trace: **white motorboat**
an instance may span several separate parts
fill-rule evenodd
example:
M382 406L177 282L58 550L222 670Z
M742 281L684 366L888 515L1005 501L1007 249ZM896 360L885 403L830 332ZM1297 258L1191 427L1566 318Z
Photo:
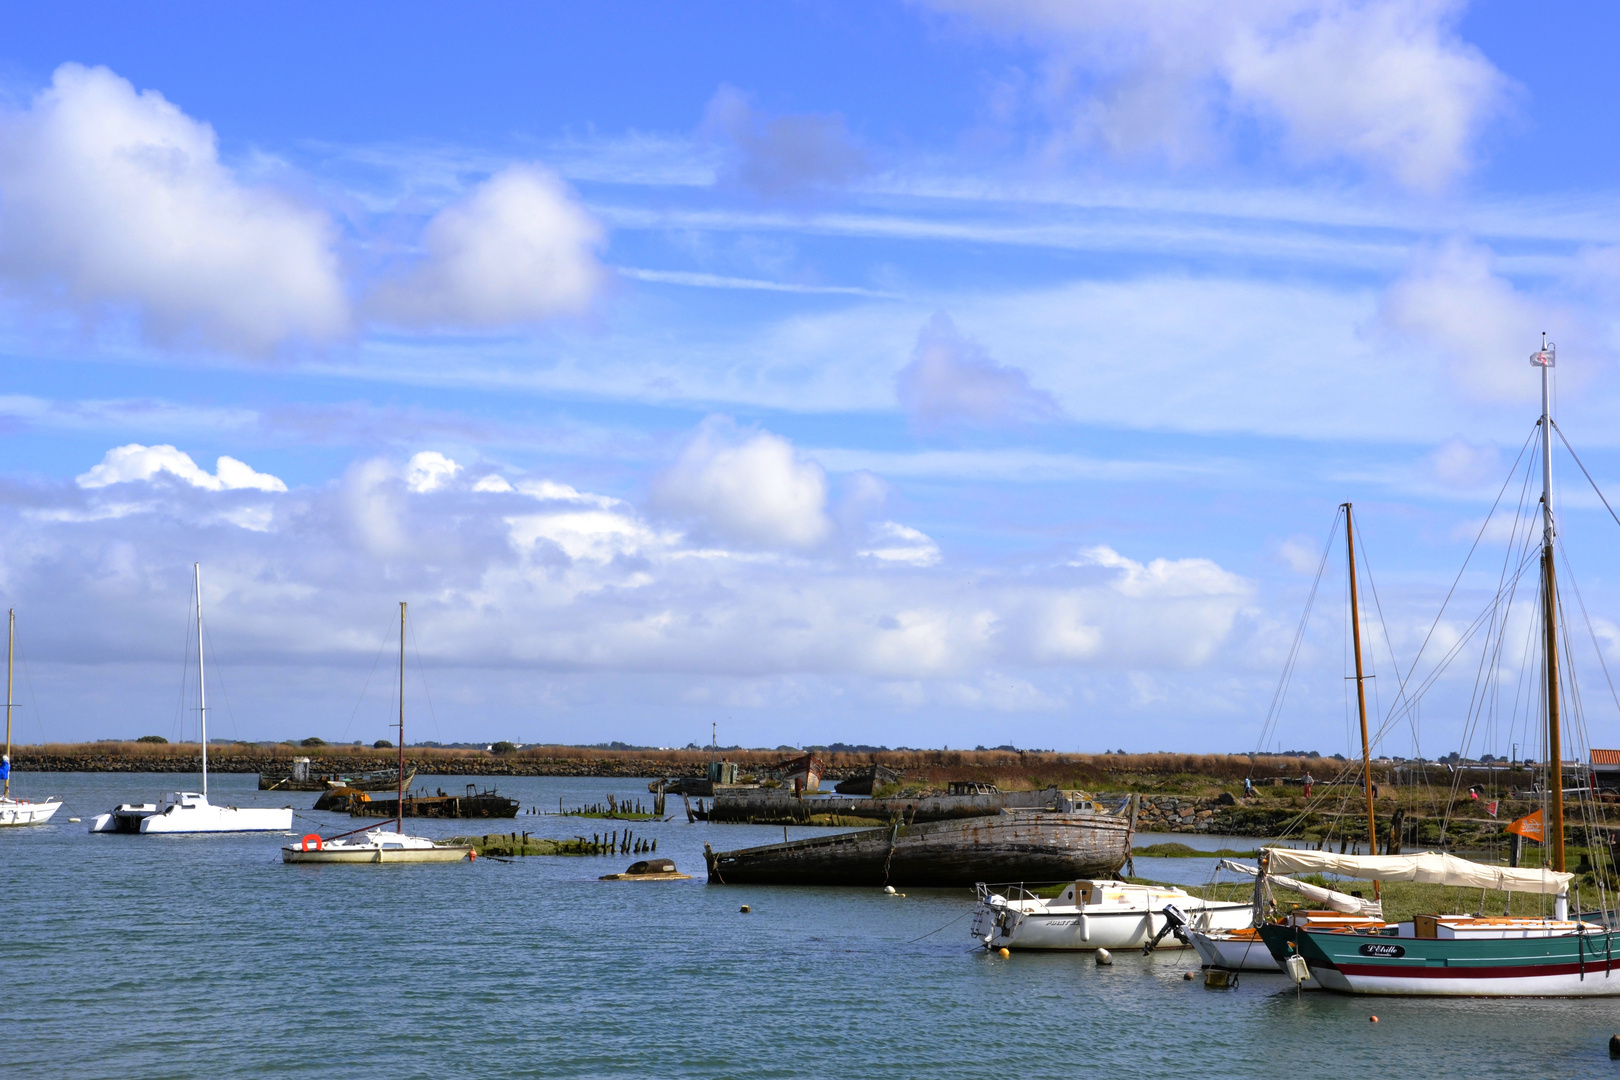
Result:
M198 682L201 745L201 792L174 792L165 796L161 804L145 803L126 803L91 819L88 831L94 833L159 834L249 832L254 831L291 832L293 811L290 806L282 808L243 808L213 805L208 799L207 750L208 746L205 678L203 664L203 634L200 563L193 568L196 596Z
M474 857L471 845L441 844L427 838L389 831L382 827L372 827L362 837L325 840L316 834L306 835L299 843L282 846L283 860L287 863L404 863L455 862Z
M3 782L3 791L0 795L0 827L37 825L47 823L62 805L61 800L53 797L40 802L13 798L11 794L10 770L11 766L10 752L12 733L12 697L15 626L15 613L13 608L8 615L8 655L5 752L0 761L0 778Z
M314 833L303 836L299 843L284 845L281 850L284 863L313 864L358 863L435 863L468 860L476 857L473 846L435 842L431 839L403 833L402 820L404 801L405 768L404 707L406 621L407 604L400 602L400 644L397 789L395 831L391 833L382 827L368 827L360 839L352 839L354 832L327 839Z
M1186 947L1185 929L1236 930L1252 924L1253 903L1210 901L1171 886L1142 885L1115 880L1081 880L1068 884L1058 896L1047 900L1036 896L1023 886L978 886L979 901L971 933L988 948L1070 950L1118 949L1148 946L1170 948Z

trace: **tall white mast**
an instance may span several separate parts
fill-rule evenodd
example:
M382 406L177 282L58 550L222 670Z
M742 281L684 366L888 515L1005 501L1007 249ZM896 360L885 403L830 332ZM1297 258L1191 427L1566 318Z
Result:
M10 609L8 616L8 653L6 709L5 761L9 765L9 754L11 746L12 730L13 683L12 676L14 652L15 617L14 609ZM4 781L4 790L0 797L9 798L9 768Z
M1552 472L1550 398L1550 372L1556 362L1556 345L1548 345L1544 332L1542 349L1531 357L1531 362L1541 368L1542 413L1541 417L1542 439L1544 546L1550 547L1553 541L1554 529L1551 499Z
M194 563L194 577L196 596L199 703L202 757L202 795L206 798L208 790L207 765L207 750L208 740L206 722L206 708L205 683L203 665L203 626L202 601L200 579L200 563Z

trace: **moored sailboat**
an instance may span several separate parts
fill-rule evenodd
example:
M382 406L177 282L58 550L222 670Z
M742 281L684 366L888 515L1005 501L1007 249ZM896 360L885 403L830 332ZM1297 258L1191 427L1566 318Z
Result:
M403 822L405 762L404 709L406 620L407 605L403 600L400 604L400 630L398 728L398 764L396 774L395 830L391 833L382 827L372 827L328 838L308 833L299 843L282 846L283 863L311 864L456 862L474 857L471 845L437 842L428 838L404 834Z
M13 608L8 614L8 653L5 750L0 762L0 779L3 783L3 790L0 794L0 827L46 824L62 805L61 799L51 798L39 802L14 798L11 794L11 756L13 693L13 673L15 630L15 612Z
M167 794L161 803L125 803L91 820L88 831L94 833L162 834L252 832L289 832L292 824L292 808L244 808L214 805L208 798L207 750L208 746L205 674L203 663L203 621L200 564L194 564L197 639L198 684L201 749L201 792L180 791Z
M1435 851L1408 855L1348 855L1270 847L1262 853L1261 873L1314 872L1378 881L1408 881L1554 897L1552 917L1488 917L1482 914L1417 914L1409 921L1374 929L1329 929L1282 925L1262 926L1261 933L1276 960L1302 959L1322 987L1343 992L1432 996L1618 996L1620 988L1611 915L1598 922L1570 916L1570 892L1575 876L1566 869L1558 591L1556 585L1552 498L1550 373L1557 357L1543 338L1543 347L1530 360L1541 372L1542 410L1538 424L1541 443L1540 625L1542 702L1546 727L1546 866L1539 868L1489 866Z

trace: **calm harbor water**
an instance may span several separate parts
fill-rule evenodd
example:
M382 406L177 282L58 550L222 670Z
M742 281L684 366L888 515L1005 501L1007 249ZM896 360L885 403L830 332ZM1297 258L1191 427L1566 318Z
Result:
M694 824L680 820L629 826L695 877L691 882L601 883L597 875L624 870L631 857L527 859L441 866L283 866L277 836L154 837L92 836L69 821L192 783L164 775L18 774L22 795L62 794L69 802L49 827L1 830L0 1075L19 1078L426 1077L762 1077L1252 1076L1278 1070L1315 1076L1525 1077L1615 1075L1605 1042L1620 1025L1620 1001L1434 1001L1296 995L1280 976L1246 975L1235 991L1212 991L1181 976L1198 968L1191 950L1122 956L1102 969L1086 954L990 956L971 947L968 891L910 890L903 900L866 890L706 886L701 846L738 847L781 839L782 828ZM645 782L521 777L499 781L499 790L540 808L646 795ZM624 823L528 815L485 827L564 837L624 827ZM290 797L253 791L253 776L217 776L210 784L214 802L284 806ZM1202 883L1210 871L1206 860L1156 860L1138 870ZM429 836L481 830L475 823L418 821L410 827ZM351 821L302 809L298 833ZM427 785L457 791L465 780L431 777ZM307 808L315 796L296 792L291 804Z

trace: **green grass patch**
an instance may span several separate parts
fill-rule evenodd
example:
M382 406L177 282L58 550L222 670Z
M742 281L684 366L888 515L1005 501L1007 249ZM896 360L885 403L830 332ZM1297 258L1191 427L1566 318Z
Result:
M1178 842L1167 842L1133 848L1132 854L1136 856L1162 858L1257 858L1257 852L1250 850L1239 850L1223 848L1214 851L1197 849Z

